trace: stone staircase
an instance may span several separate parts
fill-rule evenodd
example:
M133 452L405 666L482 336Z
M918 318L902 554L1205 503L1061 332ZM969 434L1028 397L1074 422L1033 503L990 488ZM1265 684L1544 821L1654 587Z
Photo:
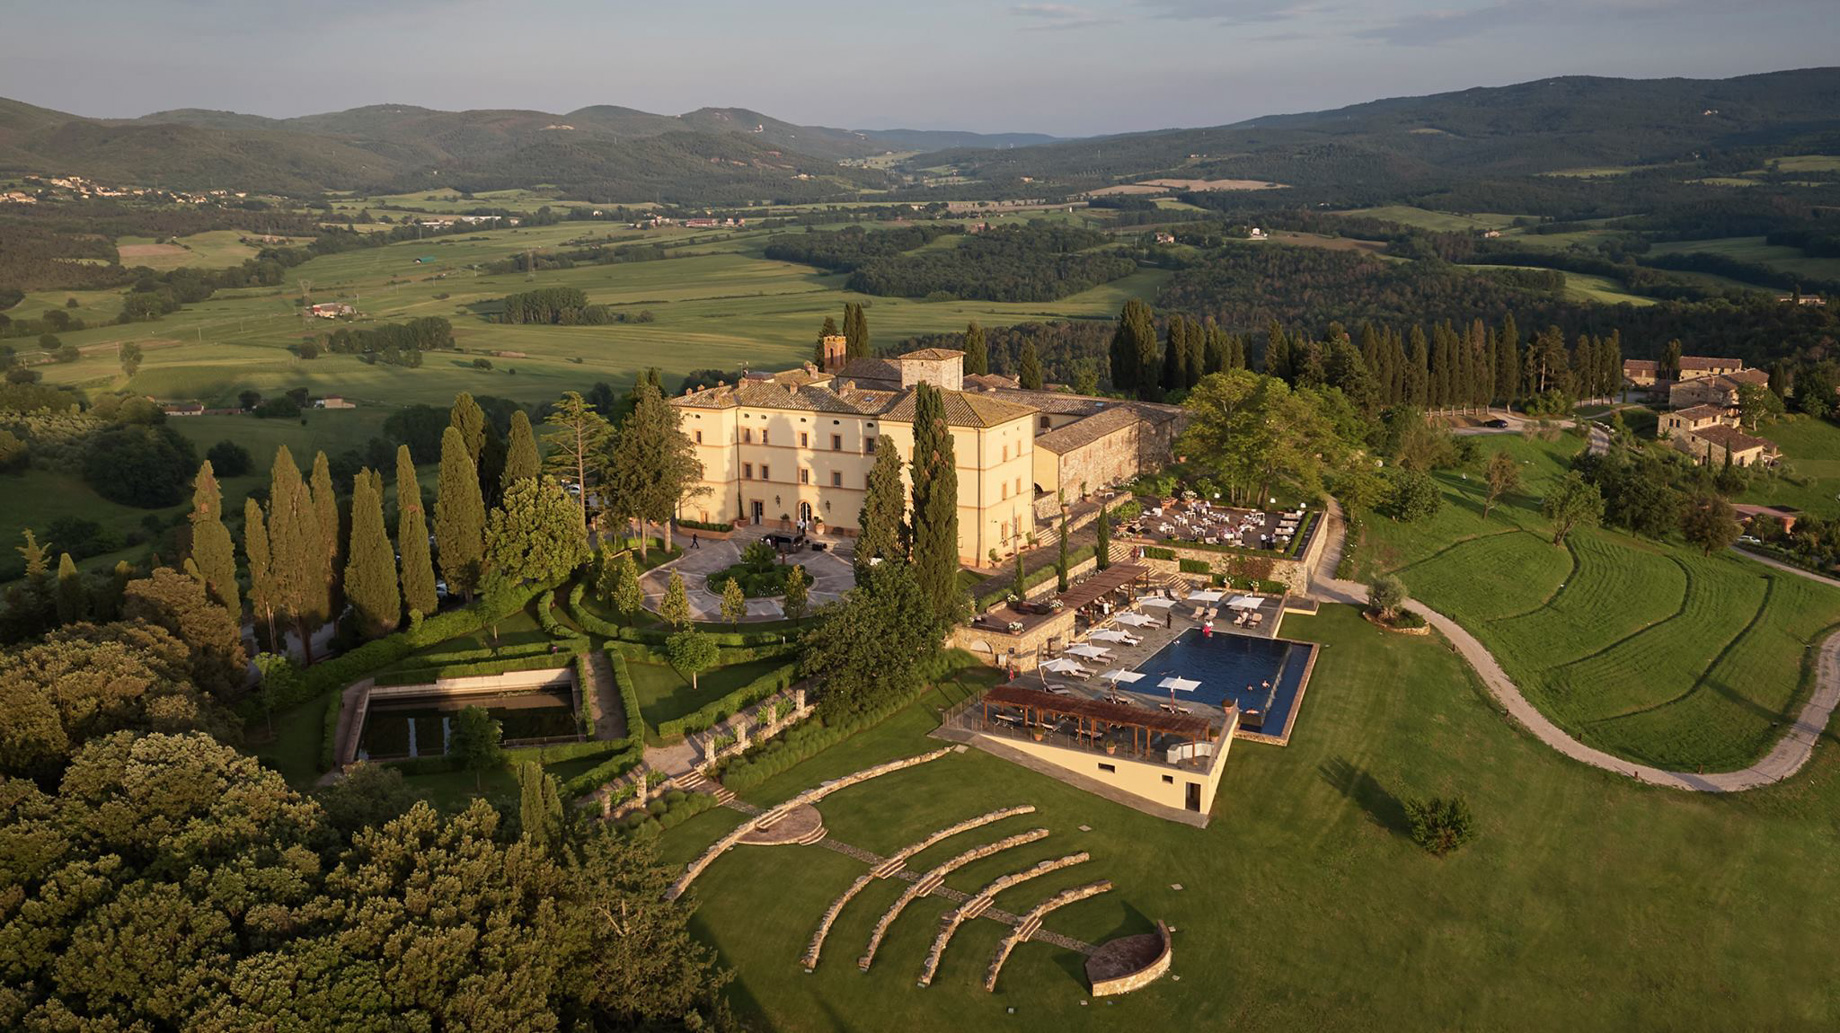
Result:
M708 779L701 771L693 770L671 780L672 786L686 792L708 793L714 797L718 805L727 806L736 799L735 794L719 783Z

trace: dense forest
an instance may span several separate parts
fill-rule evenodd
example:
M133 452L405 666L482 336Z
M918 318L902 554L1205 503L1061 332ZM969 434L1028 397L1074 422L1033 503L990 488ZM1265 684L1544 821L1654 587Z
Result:
M1134 259L1113 250L1101 250L1111 239L1099 232L1037 221L1022 225L1003 226L967 236L959 247L916 250L864 261L845 282L848 289L870 294L937 299L962 298L1009 302L1052 301L1128 275L1137 269Z

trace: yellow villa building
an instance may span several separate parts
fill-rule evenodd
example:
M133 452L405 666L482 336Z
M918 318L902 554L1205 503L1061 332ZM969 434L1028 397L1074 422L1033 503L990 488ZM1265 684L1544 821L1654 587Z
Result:
M686 503L679 516L711 523L821 525L830 532L853 535L878 444L886 439L906 462L912 453L915 392L921 382L942 389L958 464L960 559L974 563L986 560L991 549L1005 554L1034 529L1037 513L1036 435L1068 426L1070 417L1058 411L1045 420L1043 406L1031 403L1047 393L996 388L965 391L962 351L926 349L890 358L843 360L843 337L826 338L824 369L814 365L692 391L671 400L680 413L680 428L695 445L707 491ZM1088 406L1087 420L1115 408L1132 412L1132 419L1107 415L1104 439L1143 423L1153 432L1132 434L1132 461L1120 464L1113 455L1103 469L1117 481L1136 476L1142 458L1159 465L1179 422L1173 408L1061 394L1055 398Z

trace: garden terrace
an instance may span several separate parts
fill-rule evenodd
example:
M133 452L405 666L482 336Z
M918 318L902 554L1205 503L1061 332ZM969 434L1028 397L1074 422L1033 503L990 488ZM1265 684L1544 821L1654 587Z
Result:
M858 961L859 968L866 971L871 967L876 953L889 928L911 901L930 894L941 886L946 876L961 867L1003 851L1033 843L1048 836L1049 829L1035 828L964 852L940 864L923 875L903 892L878 921L871 935L863 955Z
M1091 856L1084 851L1060 858L1041 861L1032 867L1000 876L974 893L971 898L949 913L941 921L941 927L922 967L919 985L928 987L936 973L941 958L953 935L963 922L979 917L990 907L997 894L1016 885L1089 860Z

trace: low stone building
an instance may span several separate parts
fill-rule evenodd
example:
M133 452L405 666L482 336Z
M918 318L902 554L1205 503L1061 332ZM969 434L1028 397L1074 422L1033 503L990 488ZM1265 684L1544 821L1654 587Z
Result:
M1729 454L1732 465L1746 467L1773 463L1777 453L1776 446L1768 440L1747 434L1735 427L1720 423L1707 426L1672 437L1673 446L1704 464L1723 466Z
M1739 387L1744 384L1767 389L1769 382L1768 372L1758 369L1743 369L1730 372L1688 378L1683 369L1683 379L1669 386L1669 405L1675 409L1706 405L1734 407L1739 403Z
M1660 414L1656 435L1663 438L1672 438L1715 425L1738 426L1738 418L1725 408L1713 405L1699 405Z
M1659 362L1655 360L1625 359L1623 365L1623 376L1628 383L1636 387L1649 388L1655 387L1659 379Z

